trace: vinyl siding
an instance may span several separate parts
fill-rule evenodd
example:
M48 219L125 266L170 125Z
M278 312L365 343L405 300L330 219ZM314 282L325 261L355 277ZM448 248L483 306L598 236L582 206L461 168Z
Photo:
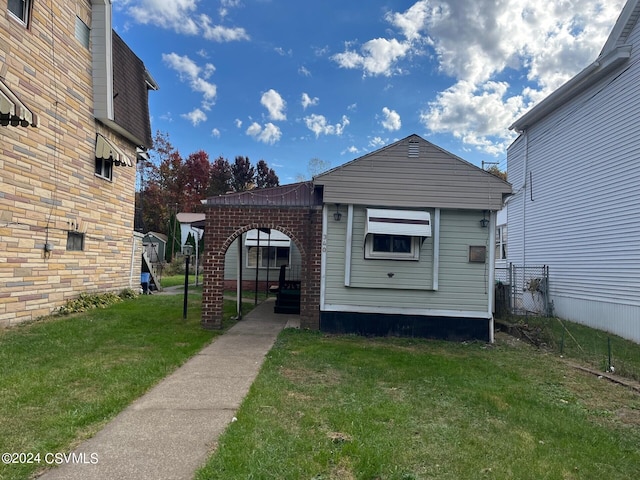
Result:
M233 280L237 279L238 239L236 239L229 247L225 256L225 269L224 280ZM266 268L259 268L259 281L266 281L268 275L269 284L277 284L279 276L280 267L270 268L268 272ZM243 270L242 275L244 281L249 280L254 280L256 271L255 267L247 267L247 248L245 247L243 253ZM298 273L301 263L301 256L299 251L292 240L290 245L291 251L290 260L290 264L298 267ZM262 246L267 247L266 241ZM245 232L243 238L247 237Z
M629 38L635 47L629 61L605 78L531 127L529 131L528 160L514 145L509 151L509 171L527 168L523 173L527 181L527 191L518 193L508 204L509 240L509 260L515 263L550 265L550 293L558 315L640 340L640 220L637 215L640 209L640 140L637 134L637 120L640 116L640 67L638 51L640 30L636 24Z
M417 136L413 135L389 146L353 161L315 178L313 183L324 186L323 198L325 203L356 204L362 205L379 204L389 207L411 207L417 205L428 205L432 207L449 208L499 210L502 206L502 195L512 191L508 183L441 149ZM418 156L409 156L409 142L419 142Z
M345 286L345 278L347 218L345 214L339 223L330 219L327 225L325 288L325 304L374 307L397 307L425 310L446 310L488 312L487 284L488 280L488 264L475 264L468 261L469 245L482 245L487 247L487 263L488 259L489 228L480 228L478 212L458 210L442 210L440 228L439 289L432 291L433 253L433 237L426 239L421 248L419 261L401 261L364 259L364 225L366 213L365 207L354 206L352 258L350 286ZM389 272L395 273L392 278L387 277ZM433 219L433 208L429 210Z

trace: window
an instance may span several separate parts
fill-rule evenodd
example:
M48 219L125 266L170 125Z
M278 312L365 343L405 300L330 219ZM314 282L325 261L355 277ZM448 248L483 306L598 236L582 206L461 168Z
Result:
M95 174L98 176L108 180L112 180L112 176L113 162L108 159L97 158L96 156L95 163Z
M89 49L90 43L90 30L88 26L78 17L76 17L75 28L75 37L85 48Z
M290 247L256 247L250 246L248 248L247 263L247 267L256 267L256 256L259 248L259 268L278 268L282 265L286 265L290 264Z
M8 0L8 10L18 19L26 25L28 24L31 0Z
M66 251L84 251L84 234L79 232L70 231L67 234L67 240Z
M496 260L507 260L507 225L502 225L497 227L496 232Z
M370 259L419 260L420 238L402 235L374 234L369 234L365 241L365 258Z

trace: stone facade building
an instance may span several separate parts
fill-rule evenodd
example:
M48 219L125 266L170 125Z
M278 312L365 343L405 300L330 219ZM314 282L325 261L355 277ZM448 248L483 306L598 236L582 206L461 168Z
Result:
M62 0L51 2L0 0L0 326L23 322L48 314L67 300L83 292L92 293L139 287L142 236L134 232L136 161L152 145L147 92L158 88L141 61L111 29L111 0Z

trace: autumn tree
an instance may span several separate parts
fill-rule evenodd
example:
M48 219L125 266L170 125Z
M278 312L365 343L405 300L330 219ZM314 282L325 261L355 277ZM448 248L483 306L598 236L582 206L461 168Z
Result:
M201 210L202 206L201 201L206 198L210 179L211 166L208 154L201 150L200 151L190 154L183 166L183 175L185 179L185 186L182 203L183 207L181 211L193 212Z
M507 179L507 172L505 171L500 170L500 168L496 165L492 165L486 169L486 171L506 181Z

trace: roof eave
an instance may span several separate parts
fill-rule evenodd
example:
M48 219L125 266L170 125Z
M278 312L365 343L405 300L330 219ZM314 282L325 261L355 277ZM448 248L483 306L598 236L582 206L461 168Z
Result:
M602 56L552 93L526 113L510 126L508 130L515 130L520 133L526 130L532 125L558 108L582 91L595 83L611 71L629 59L631 55L632 45L621 45Z

